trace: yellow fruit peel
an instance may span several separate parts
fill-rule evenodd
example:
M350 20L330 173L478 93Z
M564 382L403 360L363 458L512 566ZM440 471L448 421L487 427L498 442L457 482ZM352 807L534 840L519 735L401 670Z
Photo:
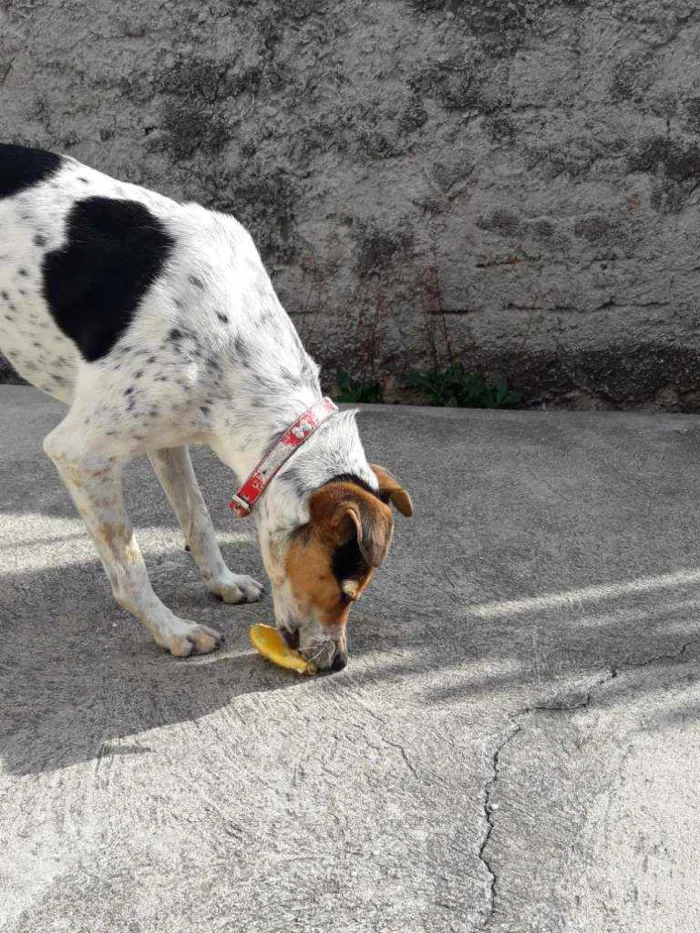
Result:
M304 675L314 675L317 671L316 665L303 656L300 652L289 647L280 633L276 628L259 623L253 625L249 632L251 642L256 650L267 659L278 666L286 669L293 670Z

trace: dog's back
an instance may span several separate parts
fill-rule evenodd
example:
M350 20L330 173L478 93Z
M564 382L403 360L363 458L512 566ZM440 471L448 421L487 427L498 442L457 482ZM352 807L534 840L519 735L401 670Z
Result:
M75 344L60 331L50 313L43 295L41 265L47 250L55 248L63 239L62 230L69 203L68 192L72 175L53 154L11 146L0 146L0 349L24 378L56 397L67 400L72 391L78 354Z
M55 397L71 402L82 363L115 361L114 369L142 371L156 381L171 357L198 359L215 369L231 358L239 333L263 315L275 333L275 346L285 345L303 366L297 337L278 302L256 250L244 228L233 219L192 204L180 204L147 189L115 180L70 158L21 147L0 145L0 350L24 378Z
M139 229L153 221L153 211L179 207L172 202L137 186L122 184L69 158L18 146L0 145L0 349L22 376L42 390L67 402L72 398L80 356L95 359L111 349L130 321L124 307L116 307L120 291L130 290L134 299L139 275L142 283L157 273L153 244L139 243ZM120 233L131 255L109 256Z

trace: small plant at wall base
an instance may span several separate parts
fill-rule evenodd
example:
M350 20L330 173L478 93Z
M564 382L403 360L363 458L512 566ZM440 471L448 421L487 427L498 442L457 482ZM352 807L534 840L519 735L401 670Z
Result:
M408 387L417 390L431 405L447 407L501 408L512 407L519 403L521 396L509 389L504 376L492 383L481 373L468 373L460 363L454 350L451 336L444 310L445 300L437 256L437 248L434 244L434 262L420 275L419 286L427 345L433 364L429 370L410 372L408 379ZM462 353L469 350L463 344Z
M495 382L489 382L481 373L466 373L460 365L453 364L444 369L431 369L424 372L414 372L409 375L408 383L409 387L419 390L426 398L430 405L448 407L499 408L514 407L520 400L520 396L508 388L505 378L501 377Z
M335 376L336 390L334 397L337 402L344 403L383 403L383 389L380 383L375 381L366 381L353 379L351 375L345 371L338 371Z

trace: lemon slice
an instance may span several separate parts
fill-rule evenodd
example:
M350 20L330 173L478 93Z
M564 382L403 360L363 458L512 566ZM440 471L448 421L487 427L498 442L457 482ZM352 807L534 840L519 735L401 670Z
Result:
M275 628L258 622L250 628L249 635L251 642L258 652L273 663L283 668L296 671L301 674L312 675L317 672L316 665L307 659L298 651L292 649L288 646L280 632Z

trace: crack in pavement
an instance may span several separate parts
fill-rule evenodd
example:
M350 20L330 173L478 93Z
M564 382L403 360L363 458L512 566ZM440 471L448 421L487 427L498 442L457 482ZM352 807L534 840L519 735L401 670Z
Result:
M495 902L498 877L486 854L486 849L489 843L494 827L493 813L497 806L492 803L492 795L498 780L500 756L507 744L522 730L522 726L518 724L503 740L495 749L491 757L491 776L484 789L484 815L486 823L486 831L477 855L488 873L489 884L488 899L488 913L482 926L484 930L489 924L495 911Z
M484 788L484 816L486 824L486 830L477 855L487 871L489 880L488 903L488 912L481 929L487 929L495 912L498 877L487 853L488 848L495 825L494 812L498 806L492 799L498 780L500 769L500 757L506 747L525 728L518 722L494 750L491 757L491 775ZM684 644L678 652L656 656L640 662L612 668L604 675L590 685L583 699L572 704L556 704L527 707L519 711L511 718L511 722L525 716L542 712L551 713L568 713L588 708L593 700L594 692L618 677L624 671L640 669L662 661L678 661L683 658L691 643Z
M401 744L388 739L384 736L380 736L381 740L386 744L399 750L406 765L415 778L421 780L414 766L408 757L405 750L404 746Z
M561 704L555 703L539 706L527 707L515 714L516 717L539 712L571 712L590 707L594 691L614 680L623 672L645 668L662 661L679 661L683 656L691 643L689 642L683 645L679 651L672 654L666 654L655 656L644 661L611 668L607 673L589 686L586 694L582 701L571 704Z

